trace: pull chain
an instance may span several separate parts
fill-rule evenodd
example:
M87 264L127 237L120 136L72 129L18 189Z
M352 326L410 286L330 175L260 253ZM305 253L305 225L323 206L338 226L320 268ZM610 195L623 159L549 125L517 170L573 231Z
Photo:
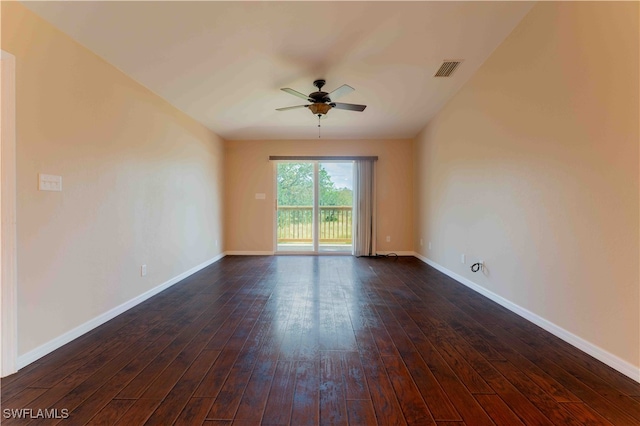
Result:
M318 114L318 136L319 134L318 138L321 138L321 126L320 122L321 116L322 115Z

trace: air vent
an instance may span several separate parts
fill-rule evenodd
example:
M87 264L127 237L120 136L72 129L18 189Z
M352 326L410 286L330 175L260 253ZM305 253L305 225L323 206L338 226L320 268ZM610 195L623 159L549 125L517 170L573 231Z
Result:
M453 61L445 60L433 77L450 77L457 68L462 61L460 60Z

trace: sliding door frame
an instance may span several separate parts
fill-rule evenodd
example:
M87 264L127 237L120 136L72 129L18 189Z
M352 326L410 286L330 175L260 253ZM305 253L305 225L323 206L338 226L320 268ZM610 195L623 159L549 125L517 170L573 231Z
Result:
M319 213L320 209L319 170L321 162L344 162L355 161L351 158L343 157L270 157L273 163L273 179L274 209L273 232L273 252L277 255L353 255L353 234L351 241L351 250L348 252L333 252L320 250L319 231L320 226ZM313 163L313 199L312 222L312 250L306 251L278 251L278 164L283 162L300 163ZM355 229L355 223L352 223L352 229ZM352 216L352 222L355 221L355 216ZM355 201L352 198L352 206Z

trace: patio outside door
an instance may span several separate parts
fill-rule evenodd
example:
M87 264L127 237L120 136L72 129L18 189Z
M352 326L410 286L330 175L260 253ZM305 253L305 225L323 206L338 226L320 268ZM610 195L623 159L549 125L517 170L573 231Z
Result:
M276 253L352 253L352 243L353 165L352 161L334 162L305 161L307 162L276 162L277 203L276 208Z

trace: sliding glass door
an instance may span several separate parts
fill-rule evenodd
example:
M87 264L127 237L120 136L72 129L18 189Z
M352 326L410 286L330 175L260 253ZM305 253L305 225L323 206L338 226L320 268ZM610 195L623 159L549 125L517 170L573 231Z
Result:
M334 162L304 161L306 162L276 162L276 171L277 200L276 209L276 251L282 253L352 253L352 235L353 175L353 161Z
M276 223L276 237L277 241L276 252L314 252L314 190L314 163L308 162L277 162L276 167L277 200Z
M353 162L319 162L318 167L318 215L317 219L319 230L318 251L325 252L352 253L352 210L353 200Z

